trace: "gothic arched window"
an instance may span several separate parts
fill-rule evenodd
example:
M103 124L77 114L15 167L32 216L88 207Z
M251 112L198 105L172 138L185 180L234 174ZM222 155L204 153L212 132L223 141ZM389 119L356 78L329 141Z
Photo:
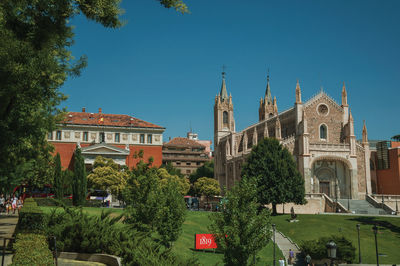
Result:
M228 126L228 113L229 112L225 111L223 113L223 124L227 126Z
M327 129L326 125L321 125L320 128L320 139L326 140L327 138Z

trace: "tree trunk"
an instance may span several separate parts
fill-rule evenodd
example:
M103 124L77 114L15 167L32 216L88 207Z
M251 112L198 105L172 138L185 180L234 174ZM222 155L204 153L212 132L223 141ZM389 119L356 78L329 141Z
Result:
M276 204L274 203L272 203L272 215L274 216L278 215L277 214Z

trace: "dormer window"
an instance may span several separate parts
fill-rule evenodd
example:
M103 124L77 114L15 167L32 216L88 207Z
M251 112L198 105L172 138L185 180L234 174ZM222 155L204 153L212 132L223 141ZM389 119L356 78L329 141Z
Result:
M327 129L326 125L322 124L320 127L320 139L323 140L327 140Z

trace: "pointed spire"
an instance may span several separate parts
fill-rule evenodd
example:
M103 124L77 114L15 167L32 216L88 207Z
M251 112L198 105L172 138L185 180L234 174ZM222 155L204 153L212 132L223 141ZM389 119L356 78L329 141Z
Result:
M275 116L276 115L278 114L278 110L277 105L276 96L274 96L273 104Z
M269 73L267 76L267 85L265 95L265 103L270 104L272 103L272 99L270 87L269 80Z
M281 139L281 125L280 120L278 115L276 120L275 127L275 138L279 140Z
M362 143L368 143L368 135L365 121L364 119L363 123L362 138Z
M349 111L349 121L352 122L354 121L353 118L350 108Z
M228 98L228 97L225 81L225 73L223 70L222 75L222 82L221 89L220 93L221 101L227 100Z
M342 93L342 107L344 106L348 106L347 101L347 94L345 84L345 82L343 82Z
M296 89L295 93L296 95L296 102L297 104L301 104L301 89L299 84L299 80L297 80Z

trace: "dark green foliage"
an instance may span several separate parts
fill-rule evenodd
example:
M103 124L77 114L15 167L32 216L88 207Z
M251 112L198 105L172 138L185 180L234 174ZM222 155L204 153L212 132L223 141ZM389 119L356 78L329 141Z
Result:
M161 237L161 241L163 245L169 247L171 242L173 242L177 240L182 231L182 226L185 219L186 205L181 193L178 191L179 183L170 181L162 189L162 197L159 203L161 207L158 219L157 230Z
M24 204L24 205L20 211L17 228L17 231L20 232L40 233L43 232L44 228L44 215L41 209L37 206L36 202L32 199L31 200L27 199Z
M327 258L327 251L326 244L332 240L336 243L337 247L336 260L339 262L352 263L355 258L355 247L353 246L351 241L347 239L343 236L336 236L334 235L330 237L322 237L315 241L316 240L303 241L300 246L303 254L309 254L312 258L317 260Z
M54 172L54 182L55 198L59 200L63 199L64 195L64 189L63 174L61 166L61 160L60 155L58 152L54 160L55 165Z
M86 58L82 57L75 61L70 51L73 43L73 25L67 22L77 15L82 13L89 19L98 22L107 27L119 27L121 24L118 18L121 11L118 6L120 1L116 0L102 1L52 0L22 1L8 0L0 0L0 69L0 154L5 155L0 157L0 186L13 184L19 176L15 174L20 165L42 157L50 157L46 136L47 132L54 130L56 123L61 120L58 104L66 98L59 90L69 76L78 75L80 71L86 64ZM48 167L40 167L35 165L35 177L39 179L44 178L43 172L47 171Z
M119 223L122 218L121 216L111 218L109 212L104 212L98 217L89 215L84 213L79 209L68 208L64 209L54 209L47 217L46 232L48 236L53 235L57 237L57 248L61 251L65 251L87 253L104 253L114 255L121 257L123 261L123 265L197 265L196 262L181 260L174 255L169 249L165 249L154 241L146 234L135 230L130 226Z
M251 154L248 158L246 163L243 168L242 173L242 178L256 178L258 185L258 201L263 204L268 204L272 203L273 207L273 214L276 214L276 205L279 204L291 202L298 204L305 204L305 195L304 180L298 170L295 162L290 152L279 143L279 141L273 138L265 138L252 148Z
M214 178L214 161L207 161L201 167L197 168L195 172L193 172L189 177L191 185L192 184L194 184L197 180L198 179L202 177Z
M13 257L12 266L23 266L30 265L34 266L38 265L43 266L54 266L53 256L50 250L49 251L47 240L45 236L36 234L29 234L21 233L17 235L15 244L13 246L15 253Z
M240 183L235 185L227 194L225 202L221 208L221 212L215 213L210 216L212 223L209 229L214 235L219 247L224 251L224 263L227 265L249 265L249 258L266 246L270 238L271 234L270 230L271 226L271 221L269 211L261 208L261 205L257 201L257 194L256 181L252 179L242 179Z
M81 153L81 149L77 147L75 151L74 160L74 175L73 190L73 205L76 206L83 206L85 202L87 193L87 180L85 167L83 155L82 157Z

